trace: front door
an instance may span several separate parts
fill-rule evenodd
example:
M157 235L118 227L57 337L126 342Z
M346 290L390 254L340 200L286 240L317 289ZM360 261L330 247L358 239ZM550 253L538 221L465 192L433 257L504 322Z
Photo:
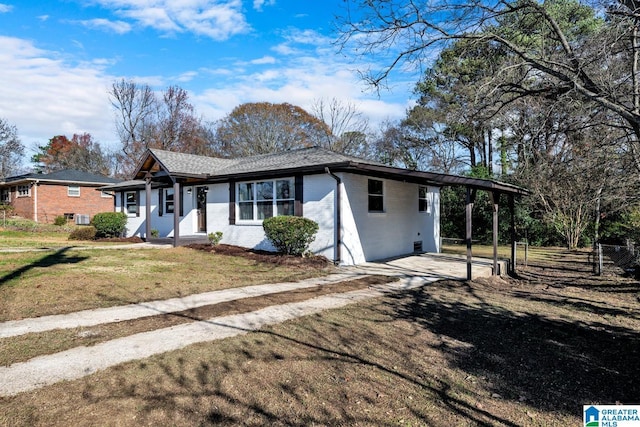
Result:
M208 187L197 187L196 191L197 201L198 230L200 232L207 232L206 202L207 198Z

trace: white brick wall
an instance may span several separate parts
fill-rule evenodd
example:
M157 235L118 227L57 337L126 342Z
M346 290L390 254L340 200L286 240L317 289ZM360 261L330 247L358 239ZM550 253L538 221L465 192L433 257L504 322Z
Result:
M349 265L411 253L415 241L422 241L424 251L439 252L439 188L430 186L428 193L430 212L418 212L418 185L384 179L384 213L368 213L368 176L340 173L342 181L342 244L341 251L342 264ZM319 231L310 249L315 253L333 260L335 256L335 213L336 181L327 174L304 176L303 215L319 223ZM274 249L266 239L261 223L229 225L228 197L230 183L208 184L207 203L207 232L223 231L222 243L232 244L257 249L270 250ZM180 222L180 236L197 235L196 188L192 188L191 195L187 191L189 187L184 187L184 215ZM161 237L173 237L173 214L158 215L158 189L152 191L152 229L157 229ZM129 217L127 235L145 236L145 193L143 189L140 193L140 217ZM116 209L120 211L120 196L116 200Z

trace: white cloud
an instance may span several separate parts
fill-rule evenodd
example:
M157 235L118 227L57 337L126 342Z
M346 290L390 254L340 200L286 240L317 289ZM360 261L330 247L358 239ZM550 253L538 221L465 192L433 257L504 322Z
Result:
M409 101L401 97L386 96L387 99L378 98L376 94L363 92L364 86L357 73L347 64L339 61L338 57L325 52L324 47L293 58L287 58L288 62L284 63L277 62L270 67L255 67L242 73L237 72L234 79L226 79L223 83L193 95L194 106L209 119L218 119L224 117L235 107L243 103L264 101L276 103L286 102L301 106L309 111L317 99L336 99L355 104L364 115L369 118L372 129L376 129L382 122L401 118L404 114ZM316 56L311 56L317 52L323 52Z
M8 5L6 4L0 3L0 13L6 13L10 12L13 8L13 6L12 5Z
M113 123L113 117L107 93L112 78L103 74L100 67L93 63L78 65L73 65L61 60L56 53L39 49L30 42L22 39L0 36L0 79L3 83L0 87L0 110L3 118L17 127L22 142L28 147L35 143L43 144L56 134L70 135L85 132L91 133L99 142L109 145L117 139Z
M276 63L276 59L274 57L270 56L264 56L261 58L255 59L251 61L250 62L250 63L255 65L272 64Z
M41 15L37 17L40 21L44 22L48 20L50 16L48 15Z
M97 18L95 19L79 21L72 21L78 23L88 28L104 30L108 32L112 32L118 34L123 34L128 33L131 29L131 25L123 21L112 21L105 19Z
M161 32L169 34L188 32L218 40L225 40L234 35L248 32L250 27L242 10L242 0L184 0L180 1L172 0L96 0L100 5L113 11L120 16L134 21L141 26L153 28Z
M258 11L262 11L264 6L271 6L275 4L275 0L253 0L253 5L254 9Z

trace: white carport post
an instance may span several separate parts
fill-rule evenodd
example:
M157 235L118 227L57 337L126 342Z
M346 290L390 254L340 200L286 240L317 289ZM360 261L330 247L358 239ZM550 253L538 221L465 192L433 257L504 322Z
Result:
M148 243L151 235L151 175L148 171L145 178L145 239Z
M475 200L476 191L467 186L466 189L466 234L467 256L467 280L472 280L472 211Z
M180 222L181 202L181 198L179 197L180 193L180 184L177 179L173 179L174 197L174 214L173 212L174 221L173 228L174 226L173 245L175 247L179 246L179 228Z

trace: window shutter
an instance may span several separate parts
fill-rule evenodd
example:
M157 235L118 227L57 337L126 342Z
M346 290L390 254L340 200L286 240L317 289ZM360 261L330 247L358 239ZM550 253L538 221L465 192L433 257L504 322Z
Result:
M295 193L294 216L303 216L303 175L296 175L295 178L295 185L294 183L295 189L294 191Z
M162 188L159 188L158 191L158 213L160 217L163 216L164 204L164 191L166 191Z
M180 210L179 214L180 216L184 216L184 189L181 185L180 188L179 194L180 200ZM174 201L174 213L175 211L175 200ZM175 194L174 197L175 198Z
M120 210L121 212L125 212L125 193L124 191L120 193L121 197L120 196L121 201L121 205ZM115 201L114 202L115 204Z
M139 217L140 215L140 190L137 190L136 193L136 217Z
M230 181L229 186L229 224L231 225L235 225L236 215L235 208L236 204L235 195L235 181Z

